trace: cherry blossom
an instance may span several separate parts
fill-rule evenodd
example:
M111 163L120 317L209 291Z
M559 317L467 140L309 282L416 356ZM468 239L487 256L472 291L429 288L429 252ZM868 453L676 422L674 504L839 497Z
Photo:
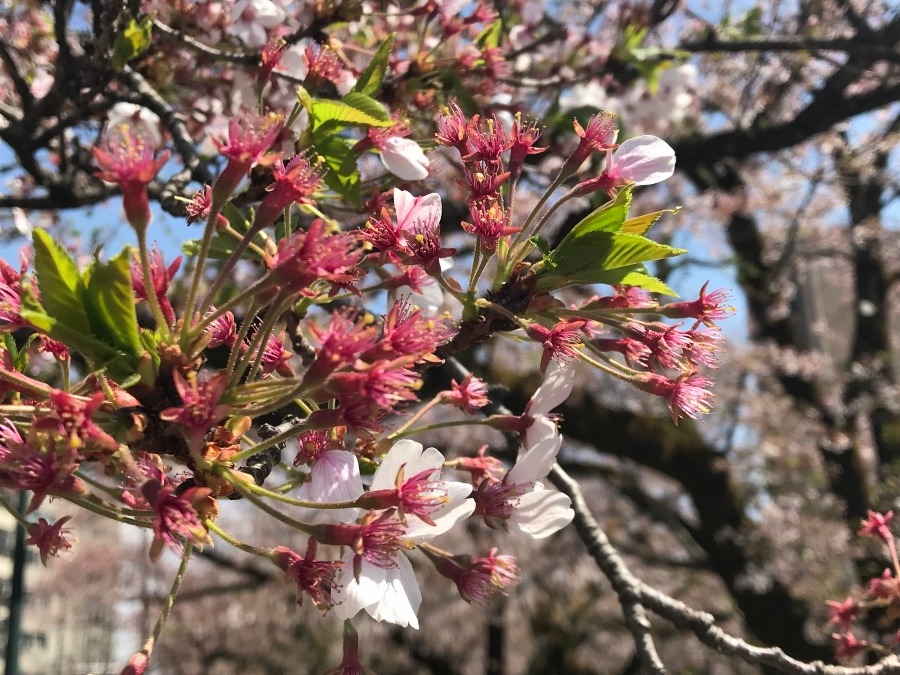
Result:
M566 526L575 517L569 497L554 490L546 490L540 481L547 476L553 466L562 441L561 437L555 436L538 442L521 456L501 481L493 482L486 480L481 483L475 497L477 507L475 513L483 517L486 524L492 527L502 526L514 533L539 539L549 536Z
M383 141L379 147L381 160L385 168L391 173L404 180L411 181L422 180L428 177L430 162L421 147L411 139L399 137L392 137Z
M257 48L262 47L267 41L267 30L275 28L282 24L285 18L283 10L275 3L270 0L237 0L233 6L232 17L231 33L240 40L248 47Z
M30 523L27 528L29 538L25 541L26 545L35 545L38 549L41 562L46 566L48 558L57 556L60 552L72 549L72 542L65 537L72 532L67 528L62 527L71 519L71 515L61 518L51 525L45 518L40 517L36 523Z
M467 498L472 488L469 484L440 480L440 469L444 462L443 455L434 448L423 449L422 445L413 441L403 440L394 444L373 477L371 491L394 491L398 499L402 498L403 482L398 489L398 478L428 476L427 487L417 484L416 491L427 499L431 506L425 506L431 525L416 514L422 510L405 515L406 524L399 535L407 543L406 548L443 534L474 511L475 503ZM341 618L352 618L363 608L376 620L418 628L417 612L422 597L411 565L404 555L396 555L386 560L371 560L360 556L351 550L344 557L345 566L340 581L342 588L336 595L335 613Z

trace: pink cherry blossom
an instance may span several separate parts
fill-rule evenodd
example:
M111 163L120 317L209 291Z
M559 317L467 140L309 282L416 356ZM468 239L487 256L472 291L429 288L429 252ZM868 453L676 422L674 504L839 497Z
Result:
M157 559L161 553L164 544L182 556L187 540L196 544L212 543L209 536L199 517L195 504L207 498L212 492L209 488L191 488L176 496L174 487L170 484L164 485L157 480L149 480L141 487L141 492L155 513L153 524L154 539L150 552L151 559Z
M72 542L65 537L72 532L67 528L62 527L71 519L71 515L61 518L51 525L43 516L35 523L30 523L27 528L29 538L25 541L25 545L35 545L38 549L41 562L45 567L49 557L56 557L60 552L72 549Z
M183 429L186 438L193 447L198 447L212 427L224 418L230 408L218 402L227 388L229 374L225 371L216 374L207 380L200 380L194 372L187 377L176 369L174 376L175 387L182 401L182 405L168 408L159 413L160 419L177 424Z
M410 181L422 180L428 177L430 162L421 147L411 139L399 137L392 137L383 141L380 147L381 160L385 168L391 173L403 180Z
M272 554L272 560L279 567L298 585L298 605L302 600L302 593L309 595L316 607L323 610L332 607L334 603L332 595L336 585L336 576L344 563L333 561L316 560L316 553L317 548L315 540L310 537L305 556L301 556L295 552L284 546L277 547Z
M631 184L640 185L651 185L665 180L673 175L675 164L674 150L664 141L654 136L645 135L629 139L622 143L608 159L606 171L617 185Z

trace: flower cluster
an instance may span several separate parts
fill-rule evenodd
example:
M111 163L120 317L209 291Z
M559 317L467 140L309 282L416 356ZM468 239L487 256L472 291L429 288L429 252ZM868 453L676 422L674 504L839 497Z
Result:
M514 109L469 113L423 84L413 106L421 111L444 102L432 130L388 91L403 72L429 73L442 44L417 57L385 40L367 68L357 67L338 40L297 40L282 29L299 21L294 3L239 0L223 13L198 2L182 19L244 47L259 49L259 71L230 102L200 99L186 127L198 132L197 155L213 160L201 188L178 196L199 238L184 245L186 261L147 243L150 194L157 194L169 155L158 117L137 106L112 110L95 155L98 178L116 186L138 247L85 266L43 230L33 233L33 272L0 262L0 332L27 328L38 335L34 348L53 355L60 375L48 385L29 368L30 351L9 338L0 349L0 393L6 418L0 424L0 486L32 492L31 505L19 517L44 562L73 547L68 515L52 522L32 513L50 496L153 533L148 555L156 561L167 549L187 562L192 550L220 539L279 568L317 608L351 622L363 611L376 620L417 628L422 596L411 559L427 561L471 604L513 587L520 563L491 545L479 553L442 550L434 540L466 526L544 541L575 518L570 499L547 483L564 443L557 410L575 388L577 362L665 399L675 420L709 411L711 383L699 369L715 366L721 338L715 323L731 314L726 292L701 290L698 299L662 304L641 289L668 290L642 264L679 253L644 236L661 213L628 217L633 190L670 177L675 156L664 141L646 135L621 142L616 116L601 110L583 126L576 122L568 153L530 211L522 214L534 156L544 153L541 128ZM502 411L486 381L471 373L440 379L441 363L501 334L535 345L533 369L545 378L520 415ZM456 2L434 2L415 10L459 43L452 62L463 79L479 74L478 96L491 95L512 70L497 40L483 31L498 17L481 2L462 13ZM432 429L479 426L517 434L520 450L512 463L466 443L440 451L417 440ZM218 516L236 498L276 518L289 531L272 541L242 541L221 527ZM541 236L556 210L586 195L599 200L593 213L552 248ZM613 290L573 304L566 288L598 284ZM444 163L458 170L453 184L424 187L414 182L440 180ZM152 641L128 665L134 673L148 668ZM355 634L347 631L346 668L358 666ZM444 199L459 192L465 214L456 218ZM593 178L580 173L593 156L603 161ZM429 157L422 148L429 130L439 148ZM376 152L388 173L368 170ZM159 7L160 22L178 12Z
M891 561L891 566L884 569L882 573L869 580L867 589L861 598L848 597L842 601L829 601L829 624L837 630L833 635L836 657L841 660L848 660L859 654L871 651L879 653L886 649L893 650L900 641L900 628L897 621L900 616L900 564L895 539L890 526L894 516L894 511L882 513L869 510L867 518L862 521L858 535L881 541ZM858 638L860 632L868 633L867 638Z

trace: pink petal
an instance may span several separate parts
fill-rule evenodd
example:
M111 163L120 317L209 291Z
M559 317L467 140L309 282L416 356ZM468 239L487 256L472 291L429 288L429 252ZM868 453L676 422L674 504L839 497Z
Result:
M386 140L381 148L381 158L384 165L387 170L402 179L408 181L421 180L428 177L428 168L430 163L419 145L410 139L394 137Z
M676 160L674 150L664 141L654 136L646 135L629 139L621 144L612 156L613 166L610 172L617 180L629 181L637 185L648 185L657 183L667 179L673 175Z

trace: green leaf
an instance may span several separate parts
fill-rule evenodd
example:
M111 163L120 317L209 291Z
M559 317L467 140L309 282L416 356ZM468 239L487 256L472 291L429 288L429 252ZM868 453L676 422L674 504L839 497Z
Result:
M617 285L622 284L638 287L648 291L678 297L676 293L662 281L649 274L641 263L616 269L606 270L599 270L592 273L585 272L568 277L553 274L541 275L537 282L537 290L554 290L574 285L597 284Z
M612 233L620 231L627 217L632 199L632 186L627 186L619 192L614 200L608 201L575 225L558 246L555 253L569 246L577 245L579 239L590 232L603 231Z
M328 99L313 99L312 106L313 130L317 129L327 125L332 129L337 130L350 125L358 125L380 127L388 127L393 123L389 114L382 104L367 96L355 92L351 92L340 101Z
M132 18L124 30L115 39L111 61L112 67L118 71L122 71L128 62L140 55L149 47L151 41L152 27L152 19L148 17L139 22Z
M627 219L623 224L621 231L625 233L643 235L666 213L677 213L680 209L680 207L673 209L667 209Z
M489 48L495 48L499 47L500 40L502 33L502 22L499 17L481 31L475 39L475 44L479 46L482 50Z
M667 258L683 254L685 250L658 243L639 235L594 231L579 238L579 249L590 254L591 260L586 269L597 269L609 270L629 265ZM566 268L567 264L557 259L558 271ZM569 254L569 260L576 260L575 256ZM585 269L583 264L579 269Z
M554 251L550 258L554 267L545 267L538 275L538 290L547 290L577 284L609 283L606 272L640 264L644 262L666 258L682 254L684 250L657 243L643 236L624 233L596 230L582 235L578 238L577 243Z
M223 208L222 213L228 221L230 226L238 233L245 233L249 231L251 223L241 211L233 202L229 201Z
M367 122L365 123L373 126L389 126L394 123L390 113L384 105L368 95L351 91L344 96L341 100L342 103L377 120L378 124Z
M313 111L314 101L308 91L300 85L297 90L296 97L301 106L310 112Z
M116 257L105 263L98 262L93 266L86 290L86 308L93 334L104 342L133 357L138 357L142 350L135 308L136 301L131 281L130 251L127 247Z
M540 251L545 259L552 253L549 242L543 237L537 234L530 237L528 241L539 251Z
M371 96L377 93L380 88L387 70L395 34L392 33L381 45L376 52L366 69L361 73L351 91L359 93L367 96Z
M82 354L91 364L112 362L119 355L116 350L95 337L88 331L74 328L62 322L39 310L26 309L21 311L21 316L42 332L57 340L66 344L70 350Z
M361 206L360 179L356 158L349 141L338 136L327 136L320 138L314 138L313 144L316 151L324 160L329 169L324 176L324 180L327 185L349 202L357 206Z
M614 270L609 272L610 277L610 281L601 281L596 283L619 284L637 287L652 293L657 293L674 297L680 297L670 287L661 280L653 276L643 272L633 271L620 276L622 270Z
M35 267L41 298L42 310L54 319L62 322L75 329L90 333L90 323L84 307L85 287L74 260L63 247L44 230L36 229L33 234L33 242L35 257Z

